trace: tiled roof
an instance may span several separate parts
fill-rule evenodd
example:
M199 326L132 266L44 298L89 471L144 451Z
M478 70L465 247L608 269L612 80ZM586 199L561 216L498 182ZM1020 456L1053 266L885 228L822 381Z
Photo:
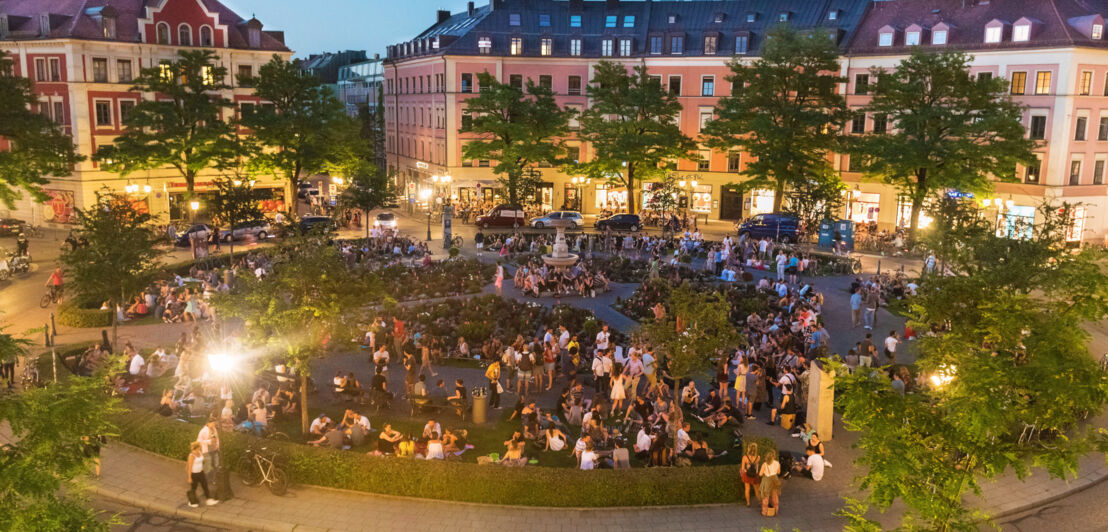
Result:
M926 31L940 22L952 26L948 33L948 44L931 46L929 36L925 35L921 38L922 47L933 49L951 48L971 51L1069 46L1108 47L1108 42L1103 39L1092 39L1088 31L1082 31L1081 26L1097 15L1108 16L1108 0L887 0L874 3L864 17L847 49L850 55L879 54L901 54L907 51L904 41L903 29L913 24L920 24ZM1027 42L1012 42L1012 24L1024 18L1030 19L1035 23ZM1005 25L1000 43L984 43L985 27L993 20L1001 21ZM886 25L899 29L894 37L893 46L884 47L878 46L879 30Z
M411 41L419 52L405 53L408 42L390 46L390 58L447 53L465 55L479 55L478 39L488 36L492 41L491 55L508 55L508 40L512 37L523 38L523 56L537 56L540 52L540 38L553 38L553 56L568 56L569 38L581 37L583 57L600 57L602 38L634 38L632 58L649 55L649 36L684 34L684 56L703 55L704 35L711 34L719 35L717 55L731 55L734 51L735 35L750 34L749 55L757 55L763 35L780 21L780 15L787 12L789 25L800 28L823 28L836 32L840 43L846 44L870 2L866 0L756 0L630 1L504 0L498 3L494 10L491 3L474 9L473 17L464 11L432 26ZM581 15L581 27L570 27L570 15ZM624 27L627 16L635 17L633 27ZM609 16L616 16L615 27L606 27ZM432 45L437 36L440 42L437 49ZM723 16L721 22L715 22L717 13ZM833 10L836 14L834 21L828 16ZM747 22L750 14L755 14L753 22ZM547 21L549 26L540 25L540 21Z
M158 0L0 0L0 13L9 16L9 40L44 38L40 34L39 17L43 14L51 14L51 29L50 38L72 38L94 40L105 40L100 30L100 25L91 14L99 8L110 6L117 12L116 41L137 42L140 36L138 21L146 16L146 7L156 5ZM246 32L247 21L217 0L199 0L207 10L218 14L220 23L228 26L228 47L233 48L249 49ZM283 42L283 31L262 31L259 50L289 51Z

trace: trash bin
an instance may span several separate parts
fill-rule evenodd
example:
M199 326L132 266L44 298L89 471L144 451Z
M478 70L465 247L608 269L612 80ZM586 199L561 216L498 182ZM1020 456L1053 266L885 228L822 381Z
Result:
M477 424L481 424L486 423L489 397L487 388L483 386L475 386L472 391L472 396L473 400L472 407L472 421Z

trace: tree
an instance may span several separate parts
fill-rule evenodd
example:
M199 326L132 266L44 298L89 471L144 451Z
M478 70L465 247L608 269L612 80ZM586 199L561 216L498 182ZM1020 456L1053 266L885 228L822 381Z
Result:
M840 69L837 44L818 31L800 32L785 25L768 31L761 57L749 64L737 59L730 62L732 94L719 99L715 110L717 117L708 123L703 132L709 146L725 150L739 147L753 157L741 175L751 179L733 187L742 191L760 188L771 188L775 191L773 211L780 212L786 195L802 189L808 194L831 192L839 179L830 162L830 155L839 144L838 128L846 118L845 100L836 90L844 79L836 74Z
M116 305L125 305L129 298L145 289L159 268L159 257L163 252L155 246L161 241L157 230L152 224L153 218L145 206L137 204L124 195L107 192L97 192L96 199L88 209L76 209L76 233L87 241L88 245L64 249L60 259L72 277L77 296L81 300L95 302L106 301L112 316L112 345L118 345Z
M958 244L947 246L947 275L927 276L911 306L913 327L920 331L938 325L938 333L920 338L917 364L928 385L916 393L902 395L893 391L885 372L838 372L838 401L847 429L859 432L857 465L866 469L859 482L866 493L866 501L843 511L858 529L873 528L864 516L866 503L883 510L900 498L909 508L904 521L905 529L948 530L977 530L976 519L982 517L962 504L965 493L979 491L978 479L994 477L1010 469L1023 479L1033 466L1045 468L1055 478L1076 472L1078 458L1094 449L1105 451L1105 434L1082 425L1086 417L1100 412L1108 400L1108 377L1090 357L1085 320L1101 320L1108 312L1108 277L1103 268L1104 252L1090 247L1074 253L1064 245L1074 206L1042 207L1026 238L1005 238L971 205L949 205L944 239Z
M223 114L232 104L218 93L231 87L225 83L227 69L219 63L219 58L211 50L180 50L177 60L142 69L130 90L157 97L140 99L126 119L124 132L111 144L101 146L93 158L106 170L119 173L122 178L136 171L173 167L185 180L189 198L194 192L196 175L213 165L220 154L222 139L235 133L233 126L223 119Z
M0 152L0 201L9 209L14 208L14 201L21 197L20 188L41 202L47 198L40 187L48 182L45 175L64 176L69 175L74 165L84 158L76 153L72 139L45 115L34 111L33 106L37 105L37 97L33 94L30 79L14 75L11 60L6 52L0 50L0 146L5 147Z
M286 178L290 187L286 192L287 197L295 198L302 176L321 172L336 150L343 150L349 142L359 142L356 134L353 139L346 133L354 120L345 113L344 106L318 78L302 71L299 60L289 62L275 55L272 60L261 67L257 78L241 81L254 84L255 95L272 104L262 106L242 118L243 125L252 130L254 136L266 149L259 155L258 162L266 171ZM291 218L296 216L296 200L288 202Z
M292 239L286 248L288 259L275 263L271 274L261 278L246 276L238 282L236 292L213 298L221 315L243 318L248 338L294 369L300 378L300 397L302 430L306 435L309 429L308 398L308 379L311 375L311 361L324 355L327 347L338 335L341 319L348 310L356 308L364 302L365 291L359 289L358 282L345 267L336 250L325 238L309 236Z
M348 186L342 192L338 200L338 206L340 210L355 209L363 211L367 218L364 222L367 239L369 235L370 222L368 216L371 211L385 205L388 201L396 196L396 192L392 176L382 171L373 163L367 161L352 170L351 174L347 174Z
M264 214L259 205L254 188L254 179L249 176L225 176L215 180L215 192L208 202L208 210L219 224L226 226L231 231L229 240L230 254L233 261L234 253L234 231L236 224L262 218Z
M12 435L7 445L0 449L0 524L4 530L68 531L73 530L108 531L110 522L101 521L80 493L80 485L73 480L89 472L94 458L85 454L83 437L94 441L100 435L108 436L114 434L115 428L109 420L110 416L120 410L120 399L112 396L106 378L73 378L62 384L52 384L44 388L32 388L7 396L0 404L0 421L8 421Z
M664 319L650 321L644 325L646 336L665 359L665 366L674 383L673 397L679 397L679 388L681 380L693 377L698 373L712 367L712 358L720 356L718 351L744 343L744 338L729 321L730 304L720 292L712 291L705 293L696 290L686 282L670 292L665 305L666 311Z
M947 189L981 194L992 189L990 178L1014 180L1017 163L1038 164L1032 153L1036 141L1025 138L1025 130L1021 121L1022 107L1010 99L1005 79L972 75L968 68L972 57L960 52L939 53L916 51L899 63L895 70L872 69L870 76L876 79L873 99L863 112L884 117L893 128L890 133L872 132L859 138L854 150L867 174L874 175L893 185L912 201L910 232L915 238L920 214L927 200Z
M817 227L821 221L831 219L838 219L843 211L845 196L846 186L835 173L812 176L812 179L793 183L789 204L785 210L794 214L809 228Z
M539 163L559 164L566 150L560 139L568 134L568 123L574 112L559 107L550 88L535 84L530 78L526 83L526 90L500 82L488 72L480 72L477 78L481 89L479 95L465 101L465 114L460 132L478 134L478 139L463 144L463 159L492 159L498 163L492 169L498 176L498 181L507 191L509 203L517 204L521 198L533 195L539 181L529 169Z
M650 197L645 203L646 207L660 213L662 224L663 233L669 230L669 225L666 221L666 213L675 213L678 203L678 197L681 191L678 185L678 178L676 174L668 173L663 175L660 179L652 184L653 186L650 191Z
M615 186L625 187L628 195L628 213L636 212L636 182L643 181L662 175L679 159L687 157L696 147L695 143L681 131L678 120L682 108L676 95L664 90L659 80L650 76L644 66L637 66L630 74L624 64L602 61L595 66L592 80L586 89L592 104L582 115L579 138L590 143L593 153L591 160L575 167L593 178L602 179Z

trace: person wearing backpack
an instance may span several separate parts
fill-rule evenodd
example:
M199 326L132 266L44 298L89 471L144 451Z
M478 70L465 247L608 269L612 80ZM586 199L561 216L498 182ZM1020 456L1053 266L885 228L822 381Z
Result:
M517 391L521 397L526 396L529 390L530 382L535 363L533 354L526 346L523 351L518 356L517 364L518 368L517 381Z

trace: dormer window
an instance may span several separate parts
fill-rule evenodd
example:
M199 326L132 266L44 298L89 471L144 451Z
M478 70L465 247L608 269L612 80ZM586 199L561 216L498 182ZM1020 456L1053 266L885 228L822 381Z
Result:
M839 10L832 10L828 12L828 20L830 21L834 21L838 20L839 14Z
M40 21L40 34L44 36L48 35L51 31L50 14L41 14L39 19Z
M1003 24L994 20L991 26L987 26L985 31L984 42L992 44L1001 42L1003 34Z
M156 25L156 40L157 44L161 44L166 45L170 44L170 29L168 23L161 22Z
M1090 37L1095 40L1099 40L1102 38L1104 26L1101 24L1093 24L1091 30Z
M540 54L543 56L548 56L552 55L553 42L551 37L544 37L540 39Z
M510 42L510 55L522 55L522 37L511 37Z
M935 29L932 34L931 45L946 45L948 36L947 34L947 30L943 30Z
M635 28L635 15L628 15L623 17L623 28Z
M746 14L746 22L748 23L752 23L756 21L757 19L757 13L753 12Z
M550 15L544 13L539 15L539 27L550 27Z
M509 13L509 26L520 26L521 22L521 15L518 13Z
M675 24L677 21L677 15L673 14L669 14L671 15L668 15L668 23L671 24Z
M582 15L570 15L570 27L575 27L579 28L582 24Z
M724 18L724 14L722 13L716 13L713 17L713 23L714 23L718 24L723 22Z
M191 33L191 28L186 24L180 24L178 28L178 44L182 46L191 46L192 42Z
M261 32L260 28L248 28L248 36L249 46L253 48L257 48L261 46L260 42L261 38L260 39Z
M6 14L0 13L0 39L6 38L9 32L9 24L8 19Z
M1031 26L1030 24L1020 25L1014 26L1012 38L1013 42L1026 42L1030 40Z
M905 35L905 45L910 46L914 46L920 44L921 31L908 31Z
M892 26L887 25L879 29L879 35L878 46L883 47L889 47L893 45L894 40L895 30Z
M615 28L617 25L618 16L614 15L607 15L605 21L605 28Z
M479 53L487 55L491 52L492 44L491 37L487 36L483 36L478 38L478 45Z
M785 22L789 21L790 17L790 12L782 12L780 13L779 14L779 22Z

